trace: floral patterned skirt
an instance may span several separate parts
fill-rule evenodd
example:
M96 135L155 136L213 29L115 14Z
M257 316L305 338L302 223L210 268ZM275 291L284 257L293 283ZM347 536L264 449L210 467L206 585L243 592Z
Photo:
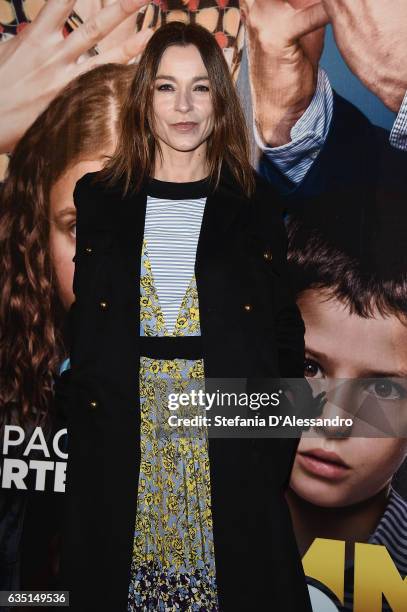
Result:
M215 568L210 492L210 482L207 432L200 428L184 430L168 427L168 417L174 413L169 410L168 399L170 393L184 393L203 386L203 361L182 359L164 360L142 357L140 367L141 447L141 459L138 489L138 499L128 600L128 611L169 611L182 610L194 612L210 612L219 610L216 591Z

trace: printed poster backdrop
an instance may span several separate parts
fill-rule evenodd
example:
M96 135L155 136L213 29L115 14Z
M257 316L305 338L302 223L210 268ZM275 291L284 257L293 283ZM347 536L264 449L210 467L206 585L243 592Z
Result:
M308 112L290 137L303 142L294 164L289 144L266 145L279 77L270 70L265 81L263 63L250 49L250 32L246 31L237 0L156 0L128 18L90 49L78 49L75 61L85 72L96 59L101 64L120 59L117 50L130 36L173 20L194 21L210 30L223 50L244 106L252 141L253 164L286 197L290 268L297 301L306 326L305 374L316 391L329 391L323 414L356 414L366 397L374 398L384 415L396 414L403 425L406 413L407 329L404 319L407 307L407 220L405 206L404 154L389 147L387 128L391 127L392 117L341 64L330 32L322 62L326 73L316 70L322 54L322 31L311 35L303 48L315 69L314 98L317 119ZM76 181L85 173L100 168L114 147L115 126L107 109L122 102L133 73L132 65L100 68L71 82L60 58L53 64L52 37L49 33L48 71L38 69L44 58L31 53L29 41L22 42L4 78L0 96L9 107L0 118L1 175L4 180L0 213L1 264L0 269L0 411L2 456L0 466L0 589L52 589L58 575L60 526L67 454L64 417L53 410L54 380L69 366L64 321L74 298L72 291L75 245L75 209L71 198ZM366 435L363 417L355 429L314 427L300 441L287 497L315 612L407 610L407 513L406 438L380 424L381 436ZM0 0L0 67L9 52L6 43L14 37L22 39L28 23L40 24L39 14L46 3L42 0ZM58 44L66 43L79 26L114 1L79 0L60 25ZM266 24L272 34L287 26L276 0L272 2L276 17ZM131 47L136 57L143 50L141 37ZM292 206L292 194L301 193L302 206ZM307 0L292 0L295 9L310 4ZM51 12L42 12L51 30Z

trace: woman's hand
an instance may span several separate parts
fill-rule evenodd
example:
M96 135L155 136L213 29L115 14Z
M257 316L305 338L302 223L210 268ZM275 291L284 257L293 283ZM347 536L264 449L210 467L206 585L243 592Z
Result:
M259 133L265 142L274 146L283 145L290 141L291 128L306 110L315 92L318 66L323 47L324 33L323 27L329 20L320 2L310 0L241 0L241 7L246 26L248 38L248 52L254 112Z
M65 85L78 75L98 65L110 62L127 63L141 52L153 32L146 30L132 35L116 46L97 55L85 59L78 64L78 59L93 47L132 14L146 4L146 0L119 0L101 10L67 37L63 37L63 27L77 0L48 0L34 21L23 29L17 36L0 44L0 81L2 85L0 97L0 153L10 152L27 129Z

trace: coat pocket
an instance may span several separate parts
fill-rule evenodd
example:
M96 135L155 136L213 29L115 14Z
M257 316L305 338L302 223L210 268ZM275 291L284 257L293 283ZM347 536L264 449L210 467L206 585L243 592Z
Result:
M77 237L76 250L73 260L75 264L73 283L73 289L74 293L77 298L85 291L90 290L96 281L99 271L103 266L112 248L114 240L114 235L109 231L103 231L99 230L86 233Z

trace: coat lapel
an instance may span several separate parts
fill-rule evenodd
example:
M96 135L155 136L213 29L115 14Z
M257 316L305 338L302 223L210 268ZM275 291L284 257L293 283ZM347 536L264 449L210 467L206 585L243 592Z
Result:
M225 162L223 162L221 171L220 182L216 189L209 193L207 199L201 226L201 230L198 242L196 256L195 271L198 287L198 294L201 275L207 266L216 259L221 248L227 241L227 237L233 226L241 214L249 205L248 201L245 197L243 192L237 183Z
M117 237L118 247L126 285L123 289L128 295L134 307L139 310L139 296L141 255L146 213L147 194L145 184L137 194L128 194L122 198L118 212ZM116 206L117 200L111 203Z

